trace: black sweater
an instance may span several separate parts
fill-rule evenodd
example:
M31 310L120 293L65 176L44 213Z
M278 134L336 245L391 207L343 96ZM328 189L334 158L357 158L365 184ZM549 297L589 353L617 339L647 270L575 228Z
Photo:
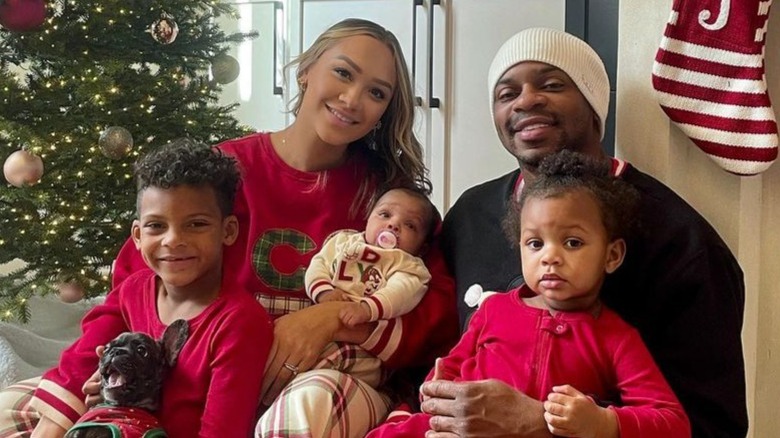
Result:
M745 397L745 382L741 335L744 305L744 285L742 271L731 252L710 224L679 196L651 176L630 167L621 176L640 192L640 231L627 240L627 254L622 266L606 279L602 292L603 301L637 329L690 417L694 437L745 437L748 424ZM486 290L507 290L522 283L519 252L514 250L503 233L501 223L520 171L516 170L498 179L471 188L462 195L444 219L441 241L447 264L456 280L462 329L473 310L465 305L463 297L470 284L478 283Z

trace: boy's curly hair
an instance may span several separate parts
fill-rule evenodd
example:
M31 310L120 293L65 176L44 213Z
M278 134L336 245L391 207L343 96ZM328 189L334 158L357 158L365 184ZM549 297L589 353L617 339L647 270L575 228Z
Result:
M637 223L637 213L639 194L634 187L621 179L611 176L610 161L601 160L568 150L563 150L555 154L544 158L539 167L537 177L524 187L518 200L510 199L508 212L502 224L505 233L515 247L520 243L520 215L527 200L531 198L542 199L558 197L576 190L583 190L590 194L598 205L605 228L610 241L620 238L626 238L634 229Z
M240 174L235 159L222 153L219 149L213 148L208 145L186 138L180 138L166 145L151 151L137 160L134 166L134 173L139 201L142 193L145 189L152 187L167 189L184 185L199 187L209 187L214 191L218 204L223 216L231 215L237 187L240 180Z

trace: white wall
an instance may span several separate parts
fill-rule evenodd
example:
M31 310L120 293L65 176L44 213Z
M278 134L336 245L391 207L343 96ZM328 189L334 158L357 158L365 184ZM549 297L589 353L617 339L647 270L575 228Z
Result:
M622 0L620 4L618 61L616 138L617 154L665 182L687 200L711 222L737 256L745 273L746 285L746 304L743 337L745 352L751 437L775 437L780 426L776 396L780 391L780 357L773 353L780 348L780 331L774 326L775 314L780 313L780 271L777 267L780 241L780 164L776 164L760 176L740 178L723 171L703 153L679 130L672 124L658 106L651 83L652 63L672 6L672 0ZM780 94L780 27L771 24L780 22L780 9L776 8L771 12L766 49L770 94Z

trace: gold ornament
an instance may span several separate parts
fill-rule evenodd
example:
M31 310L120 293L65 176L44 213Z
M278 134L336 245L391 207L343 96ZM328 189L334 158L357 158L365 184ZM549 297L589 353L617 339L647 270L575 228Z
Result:
M103 154L109 158L115 160L123 158L129 153L133 146L133 139L131 133L126 129L120 126L112 126L105 129L101 134L98 141L98 144Z
M20 187L32 185L38 182L42 176L44 171L44 166L41 158L22 149L14 152L6 159L3 168L4 178L11 184L16 187Z

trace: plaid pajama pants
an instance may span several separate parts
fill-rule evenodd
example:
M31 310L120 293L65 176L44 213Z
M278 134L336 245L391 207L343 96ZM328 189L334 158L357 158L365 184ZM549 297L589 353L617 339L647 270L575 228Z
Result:
M261 417L256 427L255 436L265 438L287 437L294 438L355 438L364 437L368 431L384 420L391 406L391 398L377 389L386 378L381 361L361 348L348 343L331 343L324 350L313 370L298 375L285 388L277 399Z
M37 411L33 410L29 405L34 392L40 381L40 377L36 377L8 386L0 392L0 438L26 438L30 436L40 417Z
M295 377L260 419L255 429L255 437L270 438L286 437L291 438L356 438L363 437L384 419L391 407L391 398L361 380L336 370L328 369L320 369L302 373Z

